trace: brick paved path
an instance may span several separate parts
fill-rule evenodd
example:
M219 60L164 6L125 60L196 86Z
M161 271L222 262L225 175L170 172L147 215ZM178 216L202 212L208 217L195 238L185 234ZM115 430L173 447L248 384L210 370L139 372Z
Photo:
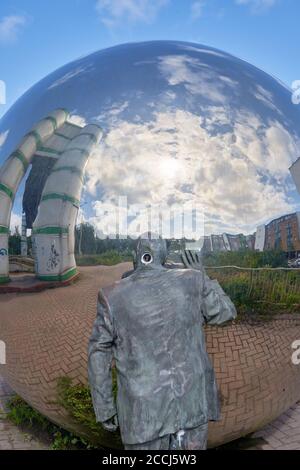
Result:
M40 442L30 434L22 432L19 428L11 423L6 417L6 403L9 398L13 393L11 390L0 376L0 450L40 450L47 449L46 445Z
M277 419L253 435L253 438L257 438L261 440L261 443L254 448L265 450L300 450L300 401Z
M87 383L87 346L95 316L98 287L104 287L121 278L122 273L132 267L130 263L111 267L107 266L82 267L80 279L75 283L65 288L53 289L33 294L6 294L0 296L0 326L1 338L7 345L7 366L0 366L1 373L9 378L9 383L24 399L28 399L38 409L52 420L70 428L74 425L64 409L57 404L57 380L67 375L75 383ZM223 420L211 425L211 443L218 445L226 438L236 438L266 422L270 416L274 418L299 398L300 382L299 368L291 363L291 343L300 336L300 315L291 315L278 317L256 325L240 322L222 328L210 327L206 329L207 348L213 362L222 397L222 410ZM299 419L285 414L279 430L283 433L281 441L277 432L272 428L266 427L266 435L259 438L263 445L269 446L290 445L295 436L295 431L287 431L285 427L297 429ZM258 444L248 439L242 441L252 447ZM295 413L300 416L297 406ZM239 443L234 443L236 449Z
M300 401L280 417L261 430L252 435L253 436L245 441L247 445L243 446L243 440L239 440L239 445L244 449L275 450L300 450ZM0 450L40 450L47 449L47 446L39 441L28 433L24 433L21 431L6 418L6 402L13 393L0 376ZM235 449L235 443L231 443L230 449ZM253 446L251 442L253 439Z
M122 273L131 267L130 263L111 267L107 266L81 267L81 278L69 287L53 289L33 294L8 294L0 295L0 338L7 344L7 363L5 367L0 365L0 373L7 378L13 389L43 414L63 426L75 430L77 426L63 407L59 406L57 394L57 382L59 378L67 376L71 378L74 384L87 382L87 346L95 316L97 295L100 286L105 286L120 278ZM221 328L212 326L206 329L207 348L213 362L222 399L222 420L210 426L210 445L219 445L226 440L236 439L253 429L261 428L269 420L281 415L285 410L299 399L300 381L299 367L291 363L291 343L300 337L300 315L290 315L254 324L246 322L238 322Z

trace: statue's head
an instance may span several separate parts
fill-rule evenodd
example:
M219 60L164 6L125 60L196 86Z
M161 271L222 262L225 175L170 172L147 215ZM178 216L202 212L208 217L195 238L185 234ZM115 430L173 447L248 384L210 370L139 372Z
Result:
M167 256L167 245L165 240L160 237L156 234L151 232L147 232L141 235L137 240L134 255L134 268L147 267L151 268L160 267L165 263Z

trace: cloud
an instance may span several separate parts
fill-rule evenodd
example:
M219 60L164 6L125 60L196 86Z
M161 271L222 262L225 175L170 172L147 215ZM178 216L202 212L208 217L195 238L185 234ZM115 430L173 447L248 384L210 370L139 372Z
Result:
M196 0L198 1L194 1L191 6L191 18L192 20L196 20L200 18L201 17L203 13L203 9L205 5L205 1L203 0Z
M72 70L53 82L48 88L49 90L55 88L64 84L68 82L74 78L84 74L88 71L88 67L84 66L80 66Z
M183 85L190 94L202 96L206 100L210 100L213 102L225 104L230 93L225 93L226 88L230 87L232 93L234 93L234 89L237 85L237 82L227 76L219 74L200 60L184 54L176 55L169 55L159 57L159 69L164 77L168 82L170 86ZM214 87L210 86L212 82L216 83Z
M18 227L19 231L21 230L22 222L22 218L20 215L13 212L11 214L10 225L10 229L13 234L15 232L15 228Z
M257 84L255 87L256 89L253 93L256 99L260 101L266 106L277 113L278 114L282 115L281 111L278 108L274 103L274 97L272 93L261 86L262 85Z
M277 2L278 4L278 0L235 0L236 4L241 5L248 5L251 9L252 12L257 14L262 13L274 6Z
M0 80L0 105L5 104L6 104L6 85L4 81L2 80Z
M9 15L11 16L6 16L0 19L0 43L4 43L13 42L17 39L20 33L28 21L27 17L19 15Z
M96 9L100 16L101 20L106 26L111 27L119 24L124 21L129 22L143 22L148 23L154 20L160 9L169 3L169 0L97 0Z
M69 122L76 125L80 127L85 127L87 124L86 119L81 116L74 114L73 114L68 117L68 122Z
M263 122L259 117L245 110L238 110L234 117L222 105L207 107L208 118L204 119L194 113L178 109L171 111L157 111L150 122L135 123L120 119L109 132L104 142L89 159L86 172L85 195L93 200L94 215L90 215L89 221L101 232L108 233L114 225L113 214L104 212L105 205L117 205L118 196L126 196L129 206L140 205L155 207L163 201L170 206L176 204L183 207L188 204L205 209L205 233L239 232L252 233L258 225L270 219L295 210L287 191L288 169L294 157L300 142L295 140L277 120ZM134 217L129 226L129 233L135 233L136 225L146 226L147 209L144 209ZM224 125L232 125L234 129L212 135L209 129L220 123L220 118ZM260 140L256 137L259 128Z
M6 141L7 138L9 133L9 130L6 131L1 133L0 134L0 149L3 146Z

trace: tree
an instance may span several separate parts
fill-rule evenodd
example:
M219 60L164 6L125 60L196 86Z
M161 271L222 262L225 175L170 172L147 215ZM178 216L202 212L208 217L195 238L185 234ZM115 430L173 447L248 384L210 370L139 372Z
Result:
M86 223L82 223L75 228L75 253L80 254L92 254L96 253L96 240L94 227L90 224Z
M15 229L14 233L9 235L9 254L16 255L20 255L21 253L21 237L20 235L18 226L16 226Z

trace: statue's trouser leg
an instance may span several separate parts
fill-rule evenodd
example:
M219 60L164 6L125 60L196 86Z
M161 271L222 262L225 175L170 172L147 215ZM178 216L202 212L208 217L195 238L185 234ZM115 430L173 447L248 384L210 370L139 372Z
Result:
M125 449L128 450L169 450L170 442L170 435L167 435L160 438L150 441L144 443L132 444L124 444Z
M182 430L176 433L164 436L160 438L145 443L131 444L124 444L126 450L206 450L207 446L208 423L205 424L192 429Z
M170 440L170 450L206 450L207 446L208 422L202 425L195 428L191 429L182 430L176 433L171 435Z

